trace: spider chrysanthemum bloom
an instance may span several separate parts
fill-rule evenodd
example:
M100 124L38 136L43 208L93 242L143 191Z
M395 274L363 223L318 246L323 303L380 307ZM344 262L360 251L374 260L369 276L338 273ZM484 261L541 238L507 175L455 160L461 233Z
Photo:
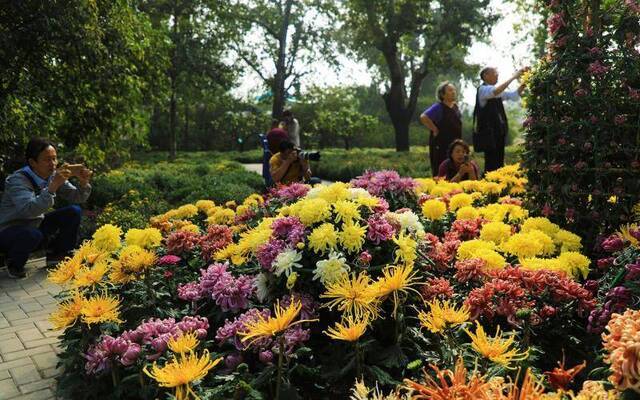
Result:
M521 352L514 346L515 340L513 336L504 339L499 326L494 337L487 336L482 326L476 320L476 330L475 335L465 328L465 331L472 340L472 347L477 353L494 362L508 368L512 362L519 361L526 359L529 354L528 350Z
M486 381L485 377L474 373L469 378L462 358L458 358L454 371L448 370L441 370L433 364L431 368L435 371L437 378L432 378L425 370L425 381L421 384L405 378L404 382L408 389L413 390L413 399L420 399L443 400L459 399L470 400L490 400L494 399L491 384Z
M294 321L297 317L302 307L301 301L291 302L287 308L281 308L278 300L274 309L274 316L270 316L266 319L263 315L258 315L258 319L250 322L245 325L245 331L240 333L242 343L250 341L249 345L254 342L263 338L267 338L278 335L293 326L305 322L310 322L317 321L317 319L311 320L302 320Z
M331 310L335 307L340 311L348 315L352 315L357 318L361 318L366 314L377 316L379 312L378 305L378 300L374 293L372 293L370 288L371 282L370 277L364 271L357 275L353 274L350 276L346 275L339 280L335 282L328 284L326 292L320 295L320 298L332 299L324 305Z
M421 325L434 333L442 333L448 327L460 325L469 320L470 316L469 308L465 305L457 308L448 301L441 302L438 300L434 300L428 303L430 308L429 312L421 311L418 315Z
M112 322L119 323L123 322L119 317L119 312L120 302L118 298L110 296L105 293L100 295L91 297L85 300L81 308L82 322L83 322L89 325L96 323Z
M188 333L184 333L176 337L171 337L167 344L170 350L176 353L186 353L194 351L197 346L199 345L199 341L195 332L190 332Z
M79 257L68 257L63 261L53 270L49 272L47 278L50 282L58 284L64 284L74 279L76 275L82 267L82 263Z
M102 283L103 278L109 269L109 265L105 262L101 262L96 264L91 268L83 267L76 273L72 283L74 287L78 288L94 286Z
M417 273L412 266L406 265L402 266L392 266L386 267L383 271L383 276L370 286L371 295L379 298L383 298L388 296L392 296L394 305L393 312L394 319L397 312L397 308L403 295L407 296L410 290L418 294L420 293L411 287L418 284Z
M357 341L365 332L370 322L369 316L366 315L360 318L356 318L352 316L345 316L341 322L335 323L334 327L329 327L324 333L332 339L353 342Z
M74 291L71 298L59 304L57 310L50 315L49 320L55 329L64 329L69 326L73 325L80 315L85 301L85 299L80 292Z
M393 241L398 247L395 253L395 262L402 261L407 265L412 266L414 262L417 258L417 242L408 235L400 234L398 237L393 239Z
M198 397L193 391L190 385L191 382L202 379L207 375L209 371L222 361L222 357L215 360L211 360L208 350L204 350L203 354L199 357L192 352L187 355L182 355L178 358L174 358L162 367L160 367L154 362L150 372L145 365L143 370L145 374L155 380L160 387L175 388L175 396L177 400L185 400L192 396L197 399Z

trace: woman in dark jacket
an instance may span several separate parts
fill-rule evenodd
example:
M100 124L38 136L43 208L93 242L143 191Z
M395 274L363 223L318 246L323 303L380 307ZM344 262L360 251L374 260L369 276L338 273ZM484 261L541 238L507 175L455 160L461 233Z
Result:
M429 141L429 150L432 175L435 175L441 163L448 158L447 151L451 143L455 140L461 138L462 130L462 125L461 114L456 104L457 92L456 87L446 80L437 87L436 95L439 101L424 111L420 117L420 121L431 131Z

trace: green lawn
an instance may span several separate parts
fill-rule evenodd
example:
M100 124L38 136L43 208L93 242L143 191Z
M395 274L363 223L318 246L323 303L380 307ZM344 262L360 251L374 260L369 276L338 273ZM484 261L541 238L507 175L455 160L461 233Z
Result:
M422 177L431 176L429 163L428 148L424 146L412 146L410 152L397 152L393 149L365 148L353 149L349 151L339 148L321 149L321 161L311 163L313 175L330 181L347 181L362 174L365 170L395 169L403 176ZM181 154L180 158L188 157L194 162L205 162L223 158L237 161L243 163L262 163L262 151L257 149L243 152L200 152ZM519 162L522 146L509 146L506 150L506 163ZM484 166L484 154L477 154L472 157L479 164L481 171ZM166 158L164 153L145 156L147 160Z

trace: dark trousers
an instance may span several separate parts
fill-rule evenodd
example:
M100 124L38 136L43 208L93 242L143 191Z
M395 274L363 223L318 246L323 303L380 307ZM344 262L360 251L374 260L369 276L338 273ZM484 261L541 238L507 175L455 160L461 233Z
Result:
M75 249L81 219L82 211L79 206L73 205L58 209L46 214L39 228L27 226L11 226L0 231L0 250L6 253L7 264L10 268L21 270L24 266L30 254L41 246L45 240L54 239L47 243L49 250L55 254L63 254Z
M492 149L488 149L484 151L485 159L485 173L496 170L504 166L505 146L503 143L499 143Z

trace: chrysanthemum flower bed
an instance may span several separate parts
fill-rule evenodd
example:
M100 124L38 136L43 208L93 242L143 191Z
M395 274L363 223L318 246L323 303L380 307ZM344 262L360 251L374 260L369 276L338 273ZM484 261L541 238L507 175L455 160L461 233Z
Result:
M241 204L217 205L205 199L150 219L150 228L125 231L105 224L76 253L51 272L49 279L69 288L61 294L60 308L50 317L55 326L63 328L61 362L65 368L58 385L59 394L67 398L178 398L227 399L432 398L439 399L540 398L542 392L560 400L580 393L581 398L617 398L616 389L638 391L638 326L632 310L620 316L602 310L623 311L632 301L614 310L597 282L585 278L600 277L604 285L616 286L619 273L598 269L582 252L580 237L543 218L530 216L520 200L525 182L517 166L509 166L489 174L485 180L454 183L405 178L392 171L370 172L351 182L314 187L298 184L276 188L268 196L252 195ZM597 315L601 328L612 322L603 340L592 326ZM622 245L610 251L631 252ZM638 289L630 283L629 297Z

